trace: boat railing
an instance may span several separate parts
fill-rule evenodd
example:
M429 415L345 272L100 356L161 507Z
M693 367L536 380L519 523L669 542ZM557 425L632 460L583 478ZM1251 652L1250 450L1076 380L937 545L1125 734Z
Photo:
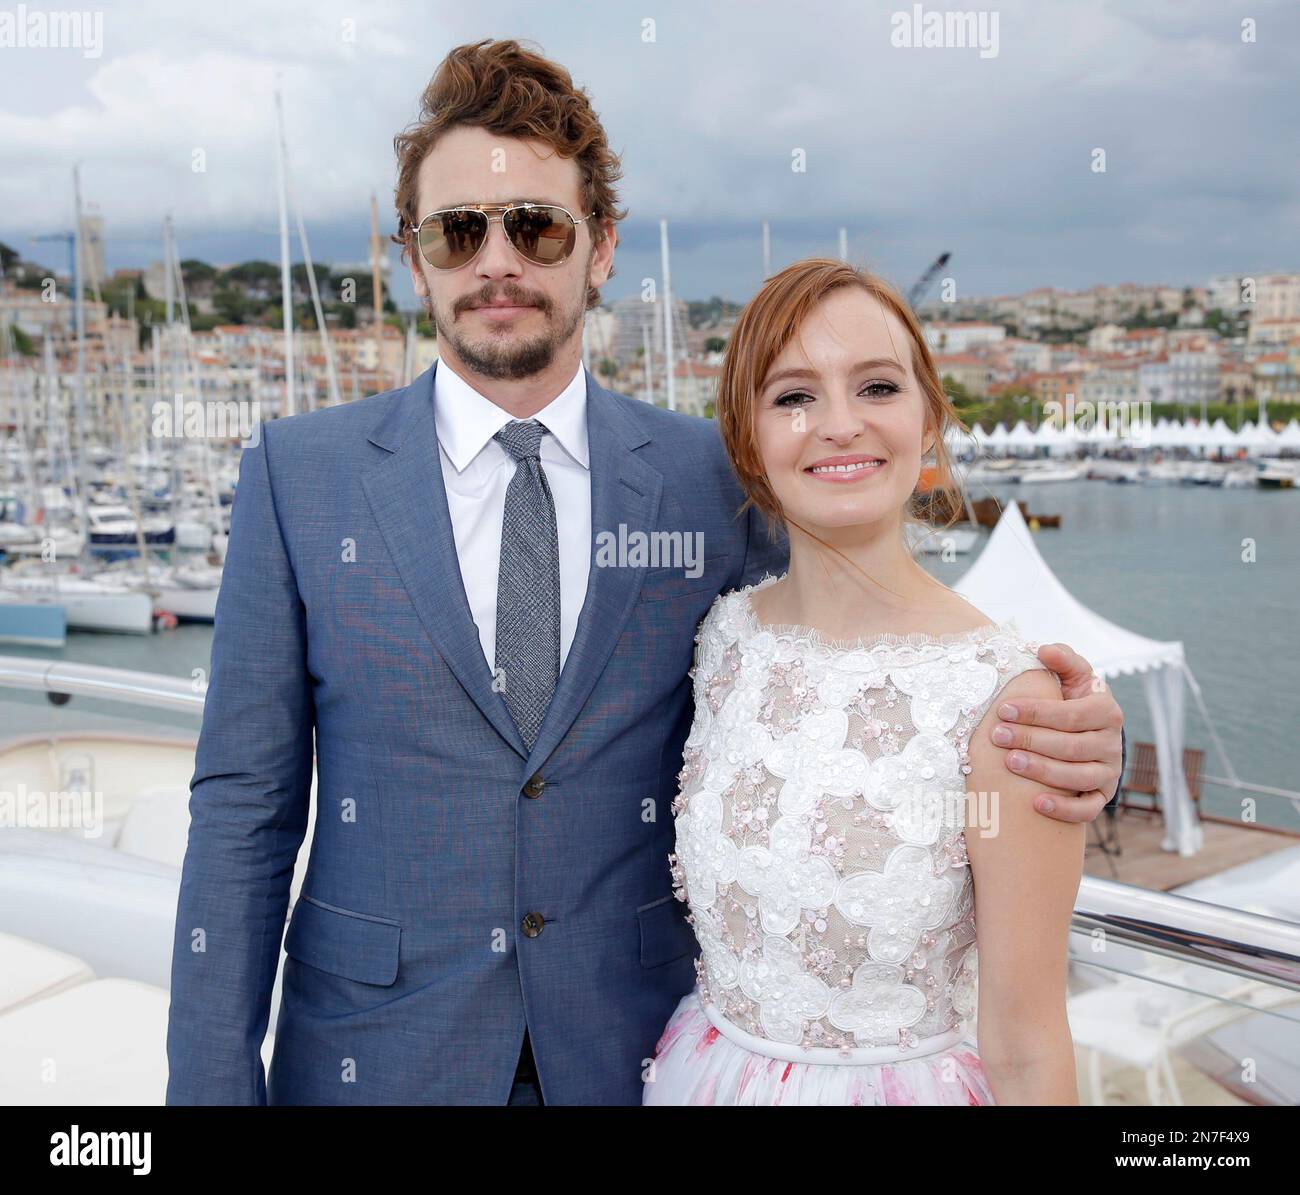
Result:
M1245 781L1237 777L1221 777L1204 773L1201 778L1202 783L1234 791L1245 792L1255 795L1288 800L1300 811L1300 791L1290 790L1275 786L1263 785ZM1236 824L1253 825L1253 823L1241 822ZM1214 818L1211 820L1230 820L1219 818ZM1272 829L1276 827L1260 827ZM1210 816L1202 813L1203 817Z
M1145 975L1125 963L1133 950L1300 993L1300 924L1162 891L1148 889L1085 875L1078 889L1071 930L1104 947L1091 952L1088 965L1125 974ZM195 681L150 673L71 662L0 655L0 690L14 689L84 697L201 715L205 694ZM1129 948L1109 957L1106 950L1112 945Z
M152 673L63 661L49 661L25 657L0 656L0 689L7 688L46 692L52 697L81 696L111 700L126 704L202 714L205 698L203 688L193 681Z
M1184 964L1208 969L1300 993L1300 924L1185 896L1084 875L1076 899L1071 929L1100 945L1088 961L1091 966L1132 975L1131 968L1106 958L1110 946L1124 946Z

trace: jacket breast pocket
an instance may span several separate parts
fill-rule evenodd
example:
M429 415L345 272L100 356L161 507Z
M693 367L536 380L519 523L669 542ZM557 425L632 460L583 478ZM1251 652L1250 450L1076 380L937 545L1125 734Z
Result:
M636 909L640 932L641 965L648 968L663 965L694 951L696 947L695 933L685 919L685 905L671 894Z
M293 959L324 971L365 984L389 986L396 981L399 963L401 927L397 922L328 905L301 893L294 908L284 945L285 953Z
M723 554L706 558L698 566L699 576L689 576L686 567L665 567L649 569L644 575L640 591L639 601L643 603L662 601L697 593L701 591L710 591L716 595L723 587L727 578L730 555Z

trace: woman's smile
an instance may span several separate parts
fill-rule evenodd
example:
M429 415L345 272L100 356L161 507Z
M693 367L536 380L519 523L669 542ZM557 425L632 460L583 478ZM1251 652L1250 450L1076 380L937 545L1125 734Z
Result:
M884 468L887 462L881 458L860 455L827 457L804 469L806 474L820 481L843 485L852 483L877 474Z

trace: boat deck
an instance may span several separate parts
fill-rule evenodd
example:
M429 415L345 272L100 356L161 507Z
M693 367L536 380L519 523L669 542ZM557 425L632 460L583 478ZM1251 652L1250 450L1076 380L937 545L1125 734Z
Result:
M1236 825L1203 819L1204 845L1201 851L1188 858L1162 848L1163 822L1161 817L1139 811L1122 809L1116 814L1120 854L1109 858L1096 847L1096 828L1089 827L1084 870L1087 875L1156 890L1166 891L1282 850L1300 847L1300 834Z

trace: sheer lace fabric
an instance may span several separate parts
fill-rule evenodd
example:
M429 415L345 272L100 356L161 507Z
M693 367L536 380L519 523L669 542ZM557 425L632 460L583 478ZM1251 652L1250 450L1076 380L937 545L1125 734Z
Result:
M672 874L701 946L695 1001L736 1041L770 1044L773 1057L798 1057L800 1048L852 1064L871 1054L905 1059L959 1029L974 1015L977 971L973 887L964 841L968 815L969 738L1007 681L1041 663L1010 621L948 635L884 635L849 643L827 640L805 628L760 625L750 595L778 579L771 578L718 598L699 628L693 675L695 711L674 808L677 838Z

